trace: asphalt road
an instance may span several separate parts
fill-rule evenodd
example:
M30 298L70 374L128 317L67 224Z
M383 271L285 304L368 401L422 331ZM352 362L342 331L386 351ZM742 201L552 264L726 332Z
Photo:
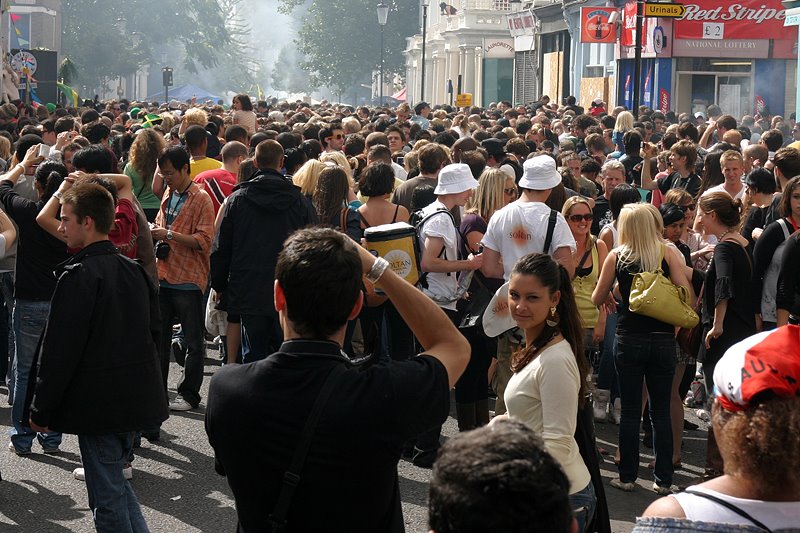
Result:
M137 449L132 483L151 531L167 533L180 532L234 532L236 527L234 501L225 480L214 472L212 452L203 429L203 404L199 410L174 414L163 424L161 440L152 444L143 439L142 449ZM53 532L94 532L84 484L73 478L72 470L80 465L77 437L66 434L59 455L44 455L35 443L33 455L21 458L8 451L4 439L0 453L0 471L4 480L0 485L0 532L48 533ZM602 466L614 532L629 532L636 518L657 495L650 490L653 473L644 466L653 458L643 449L638 491L623 493L609 486L608 482L617 473L609 455ZM427 497L429 472L402 460L398 467L406 528L409 533L427 533ZM684 433L683 469L676 474L675 484L684 484L701 473L704 455L705 425L689 412L688 417L701 424L701 430ZM596 429L598 445L611 451L615 449L617 426L599 423ZM10 412L4 387L0 387L0 426L6 435L9 429ZM206 397L209 378L220 364L215 351L209 348L202 394ZM444 436L453 436L458 431L452 415L445 425ZM180 368L173 362L170 373L172 395Z

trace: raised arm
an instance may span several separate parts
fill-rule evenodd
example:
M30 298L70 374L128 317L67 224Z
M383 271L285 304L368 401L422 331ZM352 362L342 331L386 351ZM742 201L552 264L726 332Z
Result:
M383 290L389 298L424 349L424 353L438 359L447 370L450 387L452 388L463 372L470 358L470 346L443 311L429 298L416 288L395 274L391 268L386 268L376 285ZM358 246L363 270L365 274L371 270L377 259L365 249Z

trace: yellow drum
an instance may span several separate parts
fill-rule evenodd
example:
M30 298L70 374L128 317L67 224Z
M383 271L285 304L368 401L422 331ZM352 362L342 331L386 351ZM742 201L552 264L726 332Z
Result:
M417 283L420 277L416 231L414 227L404 222L399 222L367 228L363 234L367 243L367 248L370 252L387 260L395 273L413 285Z

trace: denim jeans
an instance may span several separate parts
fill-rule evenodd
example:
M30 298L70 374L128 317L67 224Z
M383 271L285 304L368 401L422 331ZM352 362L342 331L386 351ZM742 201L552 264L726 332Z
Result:
M670 404L672 381L677 361L674 335L667 333L646 333L642 334L617 336L614 345L615 363L619 379L621 404L621 420L619 430L619 443L620 457L619 474L622 482L633 482L637 479L639 464L639 427L641 423L642 393L643 380L647 385L652 425L654 450L656 459L654 473L656 483L660 486L672 485L673 471L672 458L673 448L670 413Z
M0 272L0 295L2 295L2 306L0 309L0 379L7 384L9 390L8 403L13 404L13 356L14 352L13 333L12 315L13 309L14 271L8 271L6 272ZM5 338L6 342L2 342Z
M608 314L607 318L604 339L602 343L600 361L597 380L597 388L611 391L610 402L619 397L619 382L614 364L614 350L613 346L618 318L618 312Z
M89 503L97 533L144 533L150 532L141 511L138 501L130 484L123 476L123 466L130 456L135 432L105 435L78 435L78 439L84 471Z
M35 353L46 323L50 306L50 301L15 300L13 312L13 328L15 341L14 364L14 401L12 407L12 420L13 426L10 432L10 439L17 451L30 451L35 435L43 448L56 448L60 446L62 439L62 433L36 433L28 425L28 420L22 421L28 386L29 377Z
M596 510L597 500L591 479L587 486L583 489L573 494L569 495L569 502L575 518L578 523L577 531L580 533L584 532L594 516Z
M161 318L161 336L159 346L159 353L165 390L167 386L171 349L173 320L176 316L181 324L187 349L186 357L181 376L178 382L177 391L188 403L195 407L200 404L200 388L202 384L203 376L205 352L203 295L199 289L194 290L184 290L161 287L159 291L159 298Z
M243 363L249 363L264 359L279 349L283 340L283 333L277 316L263 315L245 315L241 315L242 342L241 340L242 359Z

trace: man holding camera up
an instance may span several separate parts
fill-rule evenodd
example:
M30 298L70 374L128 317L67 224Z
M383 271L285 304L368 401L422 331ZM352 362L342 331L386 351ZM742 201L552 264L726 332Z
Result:
M189 155L182 146L166 147L157 158L160 171L168 188L164 195L152 232L153 239L157 241L155 253L159 279L159 298L161 314L161 336L158 348L160 356L165 389L168 376L173 317L177 317L182 326L188 348L182 375L177 387L178 395L170 404L170 410L185 411L196 408L200 402L200 391L203 375L204 345L204 318L203 295L208 280L210 247L214 232L214 211L211 199L191 178Z

